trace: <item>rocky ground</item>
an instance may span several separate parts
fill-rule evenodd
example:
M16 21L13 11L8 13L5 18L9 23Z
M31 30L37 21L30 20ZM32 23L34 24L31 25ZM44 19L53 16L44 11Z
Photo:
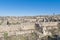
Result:
M3 17L5 16L1 17L0 18L0 40L60 40L60 16L54 15L56 16L27 16L21 17L17 16L19 17L13 16L9 16Z

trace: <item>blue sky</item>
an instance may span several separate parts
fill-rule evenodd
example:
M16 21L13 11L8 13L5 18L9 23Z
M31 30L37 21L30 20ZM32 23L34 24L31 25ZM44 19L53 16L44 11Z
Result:
M28 16L41 15L52 15L53 13L58 14L60 14L60 0L0 0L0 16Z

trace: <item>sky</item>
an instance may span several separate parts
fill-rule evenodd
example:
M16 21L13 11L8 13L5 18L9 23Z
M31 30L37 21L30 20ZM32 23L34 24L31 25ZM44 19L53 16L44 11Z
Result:
M0 0L0 16L29 16L42 15L53 15L53 13L58 14L60 14L60 0Z

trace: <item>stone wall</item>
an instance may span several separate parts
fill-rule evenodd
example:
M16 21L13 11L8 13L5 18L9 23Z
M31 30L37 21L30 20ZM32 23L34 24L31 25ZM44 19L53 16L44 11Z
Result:
M11 16L13 17L9 16L6 17L0 17L0 38L4 33L5 32L9 33L9 35L11 35L20 34L21 31L21 35L22 34L27 33L25 34L33 32L32 31L33 29L33 31L37 30L39 34L41 33L43 37L44 34L42 33L45 32L45 33L48 32L50 32L47 30L51 30L53 27L55 29L59 27L57 26L60 21L59 22L60 18L58 17L59 18L55 17L53 17L47 16L49 17L45 16L47 17L43 16L44 17L38 16L28 17L24 16L26 17L17 17ZM34 25L36 24L39 24L39 26ZM47 35L49 33L45 34ZM41 31L42 32L40 32L40 31Z

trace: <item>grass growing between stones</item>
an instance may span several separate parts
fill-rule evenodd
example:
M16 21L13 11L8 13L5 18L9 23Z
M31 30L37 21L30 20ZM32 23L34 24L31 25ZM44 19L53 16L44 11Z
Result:
M38 36L37 37L36 33L33 33L21 35L17 35L9 36L8 38L8 33L6 31L4 34L4 40L36 40Z

